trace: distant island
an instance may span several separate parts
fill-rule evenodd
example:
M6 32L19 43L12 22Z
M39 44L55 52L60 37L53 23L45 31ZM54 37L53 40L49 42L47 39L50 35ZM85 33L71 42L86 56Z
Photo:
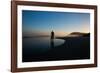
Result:
M60 37L55 37L58 39L65 38L78 37L90 37L90 33L86 33L78 32L73 32L67 35L68 36Z
M70 34L70 35L74 35L81 36L90 36L90 33L85 33L77 32L73 32L71 33Z

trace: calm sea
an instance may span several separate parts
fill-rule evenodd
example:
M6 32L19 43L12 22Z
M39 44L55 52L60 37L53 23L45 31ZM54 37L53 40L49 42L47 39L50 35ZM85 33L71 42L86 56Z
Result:
M34 37L32 38L23 38L23 49L25 49L27 51L31 49L36 52L44 52L49 50L52 46L55 47L60 45L64 43L64 40L60 39L53 39L55 40L51 41L50 37Z

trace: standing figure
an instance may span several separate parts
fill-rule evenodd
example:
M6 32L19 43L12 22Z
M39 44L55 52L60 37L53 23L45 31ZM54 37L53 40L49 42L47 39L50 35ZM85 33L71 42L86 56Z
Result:
M51 35L50 46L52 48L54 48L54 32L52 30Z
M51 35L51 39L54 39L54 33L52 29Z

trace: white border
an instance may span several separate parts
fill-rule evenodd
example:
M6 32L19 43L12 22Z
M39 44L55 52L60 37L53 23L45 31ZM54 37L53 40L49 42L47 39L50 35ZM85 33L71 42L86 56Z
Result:
M17 39L18 43L17 41L18 46L17 44L18 49L17 54L17 65L18 63L17 67L19 68L32 67L50 66L54 66L65 65L71 65L86 64L94 64L94 10L92 9L84 9L70 8L63 8L51 7L47 7L33 6L28 6L18 5L17 8L18 12L17 10L17 16L18 16L17 20L18 24L17 33L17 37L18 41ZM73 12L86 13L90 13L90 26L91 24L90 29L91 35L90 40L91 38L90 45L90 49L91 47L90 52L90 59L88 60L89 59L83 60L71 60L57 61L52 61L38 62L30 62L22 63L22 10L36 10L41 11L39 10L44 11L51 11L66 12Z

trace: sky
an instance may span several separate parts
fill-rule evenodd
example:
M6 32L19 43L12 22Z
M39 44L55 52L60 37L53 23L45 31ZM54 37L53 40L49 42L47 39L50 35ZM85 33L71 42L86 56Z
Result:
M90 31L90 14L88 13L83 13L67 12L61 12L45 11L39 11L27 10L23 10L22 13L22 27L23 35L25 36L29 35L31 36L46 35L50 35L50 32L53 30L54 31L56 36L65 36L72 32L82 32L89 33Z

